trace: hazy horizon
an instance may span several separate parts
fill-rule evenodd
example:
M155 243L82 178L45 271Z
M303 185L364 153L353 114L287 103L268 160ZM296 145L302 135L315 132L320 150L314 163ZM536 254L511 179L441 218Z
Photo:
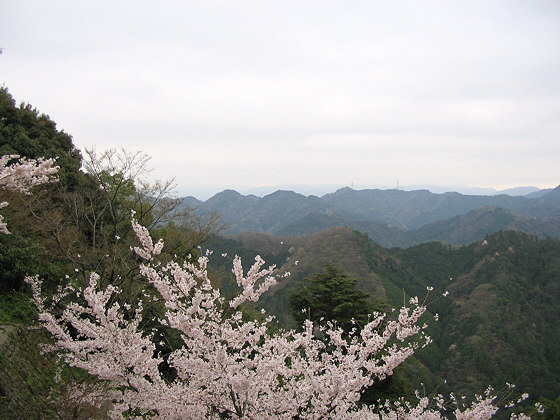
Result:
M356 2L317 1L231 2L222 0L153 2L145 0L78 2L67 0L4 0L0 17L0 81L19 102L27 102L52 118L82 149L89 145L101 150L121 147L131 151L141 150L153 157L154 178L176 178L180 191L201 189L252 188L264 185L382 185L470 185L502 189L526 184L548 189L558 185L558 158L560 154L560 1L485 1L453 2L408 0Z
M340 189L348 187L355 190L376 189L384 190L397 189L407 191L411 191L424 189L436 194L448 192L457 192L466 195L493 195L499 193L508 193L511 195L526 195L532 192L549 188L541 188L534 186L520 186L504 189L498 189L487 187L465 186L425 185L418 184L414 185L396 185L392 186L376 185L321 185L288 184L284 185L271 185L250 187L248 186L240 186L236 188L228 187L224 188L220 186L201 186L183 189L177 189L176 192L179 197L184 197L191 196L201 201L205 201L210 198L219 193L228 190L233 190L243 195L254 195L258 197L263 197L279 190L293 191L299 194L306 196L314 195L320 197L326 194L333 193ZM524 193L507 190L526 189L530 191Z

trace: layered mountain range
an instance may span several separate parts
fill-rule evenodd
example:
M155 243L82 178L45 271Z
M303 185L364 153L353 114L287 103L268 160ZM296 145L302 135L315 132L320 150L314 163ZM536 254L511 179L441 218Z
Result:
M502 230L519 230L541 237L560 237L560 185L554 189L542 192L534 192L526 196L494 195L466 195L455 192L436 194L426 190L414 191L369 189L365 190L355 190L347 187L321 197L301 195L292 191L277 191L261 198L253 195L244 195L232 190L225 190L204 202L192 197L186 197L183 204L195 207L199 213L216 211L222 214L227 226L224 233L233 234L246 231L267 233L277 235L295 235L318 232L331 227L344 226L366 233L376 242L386 247L405 247L428 241L440 241L455 244L465 244L490 233Z

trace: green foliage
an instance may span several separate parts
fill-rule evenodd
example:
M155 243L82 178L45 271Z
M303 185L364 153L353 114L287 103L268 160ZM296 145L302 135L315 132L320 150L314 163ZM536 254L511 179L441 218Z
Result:
M216 286L219 287L226 298L230 298L239 291L237 284L235 284L234 277L231 271L231 261L237 254L245 264L249 264L253 262L258 254L263 258L268 266L273 265L280 267L284 264L289 254L287 247L281 247L277 250L265 249L257 250L250 247L245 247L240 241L233 239L217 235L212 235L204 244L207 249L212 250L212 254L209 257L209 272Z
M200 255L200 250L195 247L199 244L192 241L192 238L188 230L183 226L178 226L173 220L167 224L158 226L149 231L154 241L162 239L165 245L159 258L162 262L167 262L173 260L195 262Z
M137 281L139 259L130 248L138 244L130 223L131 211L135 211L137 220L148 228L161 227L158 235L168 241L164 250L171 254L196 254L193 248L203 242L220 226L218 217L213 215L209 219L191 217L189 208L179 214L175 212L179 200L168 197L174 183L145 180L149 158L146 154L110 151L99 154L88 150L84 162L85 172L80 171L82 156L73 144L71 136L57 129L54 122L28 105L17 106L7 90L0 89L0 154L17 154L28 158L55 157L60 168L57 182L34 190L31 197L0 190L0 202L7 201L10 205L1 211L8 221L12 235L0 235L0 325L17 329L9 340L1 331L0 374L0 418L94 418L91 407L70 399L69 395L98 385L89 376L59 364L57 356L39 354L39 346L45 338L35 332L26 333L25 327L36 320L36 311L30 300L28 287L23 280L28 275L37 275L43 280L43 291L50 293L69 282L74 286L83 286L94 270L105 280L124 289L117 299L136 300L142 296L147 283ZM144 305L145 329L151 331L150 316L161 317L166 309L161 302L148 302ZM161 353L177 348L180 340L168 331L158 331ZM61 380L54 380L59 367L62 371ZM173 217L177 217L179 223L166 225ZM163 254L162 259L171 257Z
M453 309L454 320L449 326L449 332L453 337L456 348L442 367L456 379L458 367L463 366L471 370L470 377L474 383L491 383L495 385L506 382L515 382L519 389L527 392L533 396L552 398L558 394L557 378L560 374L560 338L556 322L560 315L560 305L557 298L560 290L560 278L555 275L560 254L557 242L541 241L524 234L505 232L487 237L487 245L478 250L480 259L476 267L450 287L456 305Z
M549 239L541 240L521 232L505 231L487 236L485 240L459 247L452 247L438 243L428 243L405 249L386 250L366 240L363 235L357 234L371 269L383 277L384 285L393 304L398 302L400 289L411 295L426 296L426 286L433 286L438 294L428 295L429 309L432 313L438 312L440 320L429 333L435 342L417 353L417 357L435 376L447 378L448 384L443 387L467 395L481 392L489 383L499 390L507 382L516 384L519 391L530 393L533 403L537 397L555 398L560 390L556 379L560 376L560 332L557 327L557 321L560 317L560 241ZM448 289L451 295L442 299L441 293Z
M530 413L533 420L555 420L560 419L560 395L556 399L552 400L545 398L540 399L539 402L542 406L544 412L540 413L534 407Z
M415 388L413 387L410 379L406 375L406 366L409 364L405 362L405 365L400 366L395 369L392 375L379 382L375 382L372 386L365 389L360 398L360 401L367 404L376 404L380 401L385 402L386 400L393 402L403 399L410 401L414 401L414 392Z
M506 382L515 383L520 394L527 391L531 396L530 405L540 398L554 399L560 390L557 380L560 375L560 332L557 321L560 317L560 240L540 239L520 232L506 231L496 233L468 245L455 247L435 242L404 249L386 249L374 243L364 234L338 229L317 234L309 238L283 238L285 246L293 250L289 257L276 260L282 269L292 270L292 276L284 280L263 299L266 310L284 322L286 311L301 315L301 306L297 312L288 305L290 292L297 293L309 282L298 281L303 276L313 278L318 261L324 261L326 250L333 248L347 251L346 261L353 261L344 271L361 267L360 259L366 260L370 273L352 271L352 277L370 276L380 280L375 296L384 296L392 307L400 307L411 295L426 299L429 312L424 315L433 343L417 352L416 357L404 366L399 374L415 389L420 389L423 382L427 394L438 392L445 394L452 390L464 395L480 394L490 383L499 391ZM244 251L241 243L232 241L226 252ZM259 247L254 239L255 249L273 249L264 241ZM258 251L242 254L249 261ZM280 238L270 238L270 243L280 243ZM371 390L372 399L382 392ZM438 323L432 318L435 313L440 314ZM427 286L435 287L433 292L427 292ZM292 263L295 259L300 260L296 268ZM441 296L448 289L449 297Z
M46 290L53 290L61 281L68 272L68 268L61 262L52 261L52 257L49 253L41 244L38 238L30 237L24 237L15 232L9 235L0 235L0 292L5 293L21 290L24 285L23 280L25 276L38 275L43 279Z
M316 322L323 323L329 321L336 321L337 325L348 332L355 326L363 326L368 322L369 316L374 311L376 307L367 294L357 287L358 280L349 278L347 274L343 273L334 265L327 263L323 272L316 274L313 278L304 280L304 285L298 290L292 292L289 296L289 304L292 310L292 315L300 326L306 318Z
M1 87L0 92L0 155L15 154L29 158L57 158L57 165L61 167L58 176L64 185L75 185L79 177L79 169L81 165L81 155L72 142L72 137L63 131L57 129L56 124L48 115L39 113L39 111L27 104L21 104L18 108L13 98L6 87Z
M3 325L0 329L0 369L2 373L0 377L0 418L9 419L21 418L46 419L56 418L67 419L98 419L105 418L105 412L84 403L80 397L80 393L94 390L96 383L94 379L81 370L69 367L62 363L56 354L42 352L41 345L50 343L50 337L44 329L28 329L24 327L15 327L7 328Z
M37 311L35 306L30 299L28 293L22 292L13 292L9 293L0 294L0 325L6 325L25 324L33 322L37 319Z

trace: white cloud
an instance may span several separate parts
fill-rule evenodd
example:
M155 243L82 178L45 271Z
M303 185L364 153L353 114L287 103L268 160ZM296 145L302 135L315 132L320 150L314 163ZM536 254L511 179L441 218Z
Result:
M176 177L180 183L230 186L292 183L345 184L354 182L394 185L395 181L504 186L522 184L553 186L559 182L553 163L560 151L557 135L560 118L560 8L556 2L502 1L489 2L405 1L384 2L292 1L276 2L102 1L94 2L5 0L0 21L0 41L6 52L0 58L0 79L18 100L26 100L50 116L72 135L79 146L118 147L147 150L160 174Z

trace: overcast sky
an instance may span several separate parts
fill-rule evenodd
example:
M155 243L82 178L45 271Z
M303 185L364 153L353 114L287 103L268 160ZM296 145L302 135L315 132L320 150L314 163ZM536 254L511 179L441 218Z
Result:
M176 178L180 193L200 196L228 188L242 190L257 186L305 184L366 187L423 184L485 186L501 189L521 185L556 187L560 182L560 4L557 0L455 1L285 1L52 1L0 0L0 79L17 101L27 101L57 122L59 127L72 135L78 148L93 146L99 150L116 147L144 151L151 155L155 178Z

